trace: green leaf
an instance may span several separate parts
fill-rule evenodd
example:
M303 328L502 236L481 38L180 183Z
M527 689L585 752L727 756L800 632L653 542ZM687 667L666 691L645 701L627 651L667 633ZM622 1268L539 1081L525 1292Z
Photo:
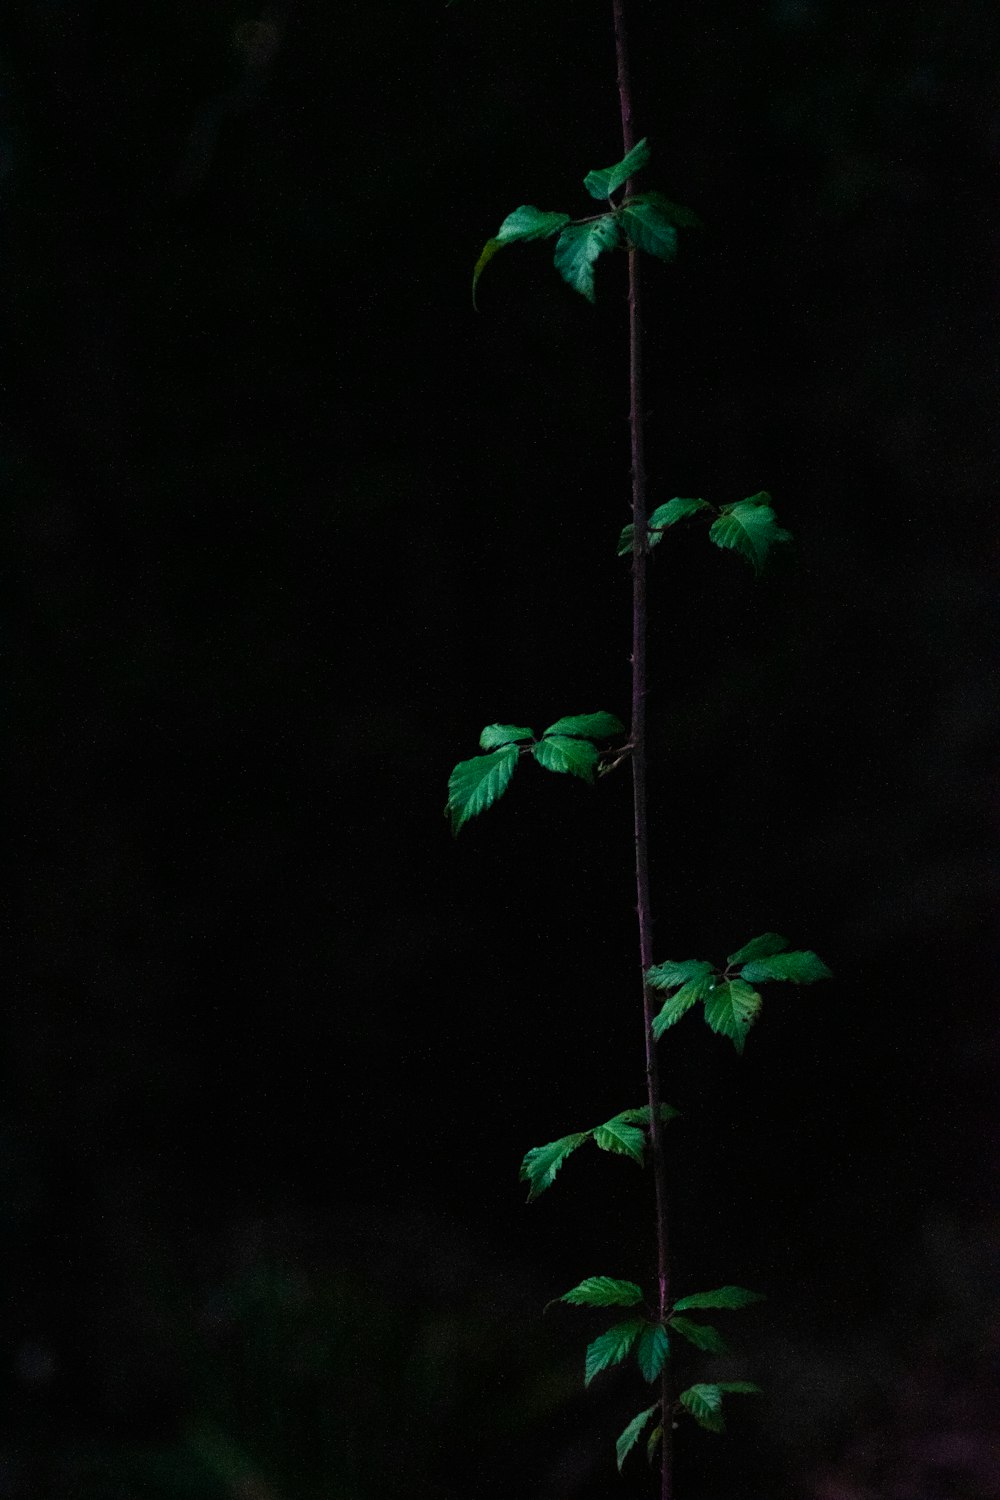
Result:
M712 1030L731 1039L738 1053L742 1054L747 1034L751 1026L758 1017L762 1004L761 996L741 978L715 985L705 1000L704 1013L706 1022Z
M765 933L753 939L727 958L727 965L732 966L761 957L768 957L789 947L788 940L775 933Z
M650 1119L649 1105L641 1107L625 1110L614 1116L612 1123L618 1122L623 1123L644 1125L648 1127ZM663 1103L659 1104L659 1117L665 1123L678 1117L678 1111L668 1104Z
M717 1382L719 1391L729 1393L762 1394L761 1387L752 1382L746 1381L733 1381L729 1382Z
M779 526L767 492L761 492L755 496L723 508L722 513L712 526L709 533L710 538L719 548L735 550L747 559L759 575L773 544L791 540L791 534Z
M593 740L605 740L612 739L625 732L624 724L615 715L603 711L595 713L562 717L544 731L544 736L552 735L575 736Z
M575 1306L633 1306L643 1302L643 1293L638 1285L630 1281L604 1276L594 1276L587 1278L556 1300Z
M479 740L480 747L484 750L493 750L513 742L534 740L534 735L531 729L504 724L492 724L484 727Z
M648 145L648 140L644 137L614 166L604 169L595 169L589 172L583 182L591 196L599 200L608 198L636 172L640 170L647 164L651 154Z
M617 1465L621 1472L625 1458L635 1445L643 1429L652 1415L658 1408L659 1403L655 1403L651 1407L640 1413L630 1421L616 1441Z
M665 1031L674 1024L697 1002L705 999L713 991L716 982L714 974L710 973L691 980L666 1001L652 1024L652 1032L655 1040L660 1040Z
M648 546L651 548L659 543L663 536L665 529L703 509L712 510L711 506L702 499L674 497L673 499L656 508L648 518ZM617 556L631 555L633 549L634 526L629 524L624 527L619 536Z
M547 238L555 234L570 221L570 215L558 212L542 211L531 205L522 205L510 213L504 220L495 236L500 245Z
M640 1319L615 1325L597 1338L587 1347L585 1365L585 1385L589 1385L596 1375L621 1361L627 1356L645 1325Z
M555 267L571 287L590 301L595 302L594 275L594 263L602 252L615 248L619 242L619 230L613 214L607 214L587 224L567 224L560 234L555 247L554 258Z
M465 822L489 808L506 790L517 763L518 753L516 746L509 745L487 755L474 757L455 765L448 782L448 799L445 810L450 816L453 834L457 834Z
M694 211L674 202L658 191L650 190L624 199L619 208L624 209L638 203L653 205L668 221L680 227L691 228L704 228L702 221Z
M562 213L541 211L531 205L522 205L506 217L496 235L487 241L474 268L473 283L473 303L475 307L478 282L482 272L498 251L505 246L514 243L546 238L553 235L569 222L570 216Z
M715 971L710 963L698 960L668 961L648 968L645 975L646 982L654 989L663 990L675 989L691 980L712 975Z
M593 783L595 767L599 758L598 750L590 741L562 736L547 736L533 745L532 753L539 764L550 771L574 774L587 782Z
M640 198L633 198L620 207L618 216L629 242L637 249L667 262L675 258L678 246L677 229L656 204Z
M647 1441L646 1450L647 1462L650 1466L653 1461L657 1448L662 1441L663 1435L663 1429L662 1425L658 1425L652 1432Z
M531 1184L527 1202L533 1201L552 1184L565 1159L590 1136L590 1131L572 1134L540 1147L530 1149L526 1154L521 1165L519 1179Z
M649 1383L653 1383L661 1375L669 1354L669 1337L664 1327L658 1323L650 1323L643 1328L636 1345L636 1359L643 1377Z
M680 1393L680 1401L702 1427L712 1432L721 1433L724 1429L724 1421L722 1413L722 1393L719 1385L710 1383L698 1383Z
M704 1309L739 1309L767 1299L763 1295L738 1286L728 1285L707 1292L693 1293L679 1299L673 1304L675 1310Z
M650 545L654 545L659 541L662 534L662 528L667 528L703 510L710 510L711 506L704 499L675 497L662 505L657 507L648 518L647 524L651 528Z
M831 972L823 961L812 950L785 952L753 960L743 966L742 977L750 983L759 983L774 980L788 981L797 984L809 984L832 977Z
M628 524L622 530L620 534L617 546L617 556L622 556L631 555L633 551L634 525Z
M684 1317L676 1317L672 1316L669 1320L670 1327L680 1334L693 1345L702 1351L714 1353L727 1353L727 1345L716 1329L710 1325L700 1324Z
M641 1166L644 1162L645 1136L643 1130L635 1126L613 1119L593 1131L594 1142L601 1149L614 1154L628 1155Z

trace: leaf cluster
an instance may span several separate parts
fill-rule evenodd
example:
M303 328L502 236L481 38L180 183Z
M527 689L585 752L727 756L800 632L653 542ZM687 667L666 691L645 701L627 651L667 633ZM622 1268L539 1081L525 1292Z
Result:
M646 1309L642 1315L615 1324L588 1344L585 1359L585 1384L634 1353L641 1375L651 1385L662 1375L670 1352L670 1330L679 1334L700 1350L715 1353L726 1352L727 1346L716 1328L679 1315L685 1310L707 1308L737 1310L763 1300L760 1294L741 1287L729 1285L706 1292L693 1293L676 1301L665 1321L655 1317ZM642 1289L632 1281L601 1275L588 1277L557 1300L573 1306L634 1308L643 1303ZM680 1397L680 1402L701 1425L713 1431L722 1431L722 1393L727 1392L755 1392L758 1388L747 1381L690 1386ZM633 1418L616 1442L619 1469L660 1403L656 1403ZM651 1433L646 1450L651 1459L662 1432Z
M645 1159L646 1133L649 1125L650 1115L648 1105L619 1112L604 1124L571 1134L539 1147L531 1148L523 1158L519 1175L520 1180L529 1184L528 1202L534 1201L551 1185L567 1157L590 1138L598 1148L613 1154L627 1156L642 1167ZM660 1104L660 1119L666 1122L676 1117L677 1111L667 1104Z
M667 263L677 255L677 228L699 225L696 214L655 191L628 195L617 204L613 197L651 158L647 139L643 138L615 166L589 171L583 183L591 197L610 202L607 212L576 220L566 213L540 210L532 205L521 205L506 217L495 235L486 242L473 271L473 305L481 274L495 255L507 245L555 237L554 265L565 281L590 302L595 302L594 266L601 253L628 245Z
M508 787L520 754L530 752L539 765L550 771L574 775L591 784L602 755L596 742L610 740L624 733L624 726L614 714L598 712L590 714L564 716L548 727L537 741L531 728L499 723L487 725L480 734L479 747L487 753L458 763L450 773L445 815L450 817L452 832L456 835L465 822L492 806Z
M825 963L811 950L789 951L789 941L776 933L764 933L729 955L723 969L706 960L670 960L651 966L646 972L646 983L653 988L669 995L651 1026L657 1040L693 1006L702 1002L705 1022L714 1031L729 1038L741 1054L750 1028L758 1019L764 1002L755 985L771 981L809 984L832 977Z
M701 512L709 512L716 517L709 531L709 539L721 549L734 551L748 561L757 573L761 572L774 544L791 541L791 533L779 525L768 491L761 491L745 499L717 508L704 499L675 497L654 509L647 520L647 551L657 545L670 527ZM617 550L619 556L631 555L634 547L634 525L628 524L620 532Z

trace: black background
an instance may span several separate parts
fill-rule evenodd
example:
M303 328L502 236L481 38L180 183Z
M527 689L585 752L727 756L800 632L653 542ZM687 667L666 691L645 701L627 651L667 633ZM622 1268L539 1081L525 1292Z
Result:
M650 1277L649 1184L630 1163L583 1151L530 1210L515 1176L523 1150L642 1101L628 777L620 772L592 790L524 764L502 804L452 842L441 814L447 773L491 719L543 727L563 713L628 710L629 577L613 546L628 509L624 256L600 263L596 309L558 280L545 245L503 252L470 305L471 268L484 240L517 203L589 213L582 175L621 154L609 5L474 1L128 7L11 0L0 23L5 512L14 599L12 855L24 901L3 1041L0 1496L589 1496L645 1493L642 1463L618 1482L610 1444L644 1394L629 1374L578 1390L589 1316L540 1306L586 1274ZM700 213L675 265L646 272L648 454L652 501L703 494L719 505L767 487L794 539L761 582L692 527L654 554L650 721L656 956L722 955L769 927L824 955L835 983L773 996L743 1058L690 1017L665 1043L676 1274L684 1289L735 1281L768 1292L768 1306L731 1318L735 1358L690 1368L762 1381L721 1440L686 1431L679 1455L681 1493L696 1497L992 1496L987 1390L998 1347L984 1291L998 1252L991 1089L998 1039L987 939L996 889L990 767L996 460L996 22L987 3L703 2L686 8L636 3L632 39L640 131L653 142L647 180Z

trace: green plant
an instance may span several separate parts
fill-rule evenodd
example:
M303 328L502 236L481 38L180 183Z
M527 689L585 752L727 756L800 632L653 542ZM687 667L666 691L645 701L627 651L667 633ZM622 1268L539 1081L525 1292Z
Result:
M656 1043L698 1003L710 1029L730 1040L740 1054L763 1006L758 986L771 982L809 984L830 976L825 964L811 950L793 950L787 939L768 932L736 948L721 965L700 959L653 961L648 857L646 697L647 573L649 555L675 524L711 517L709 539L721 549L736 551L760 574L775 546L789 541L764 490L719 508L702 498L675 497L648 512L644 460L640 254L668 262L676 256L679 230L697 227L697 216L656 191L636 191L634 177L651 159L647 140L635 140L624 0L612 0L623 146L622 159L583 178L588 193L608 206L581 219L523 204L506 217L475 263L473 301L484 269L503 247L554 238L554 266L571 287L592 303L595 297L595 262L606 252L625 248L628 258L631 522L620 531L618 555L632 558L632 666L630 730L607 711L559 717L537 738L531 728L493 722L481 731L478 755L456 764L449 779L446 809L454 834L506 792L521 756L530 756L541 768L591 782L628 760L632 770L640 978L645 1028L646 1104L620 1112L602 1125L571 1133L527 1152L520 1171L532 1201L550 1186L568 1156L589 1139L600 1149L644 1163L649 1148L654 1186L657 1258L657 1293L649 1299L636 1282L605 1275L590 1275L557 1300L578 1307L628 1309L628 1316L596 1337L586 1349L585 1383L633 1355L643 1380L658 1390L658 1399L631 1419L617 1441L618 1468L643 1435L650 1464L659 1453L662 1500L673 1496L672 1431L682 1413L712 1433L724 1429L724 1396L758 1392L752 1381L696 1381L678 1390L672 1374L673 1336L702 1353L723 1353L727 1345L714 1325L686 1315L690 1312L739 1310L763 1299L736 1284L675 1297L671 1284L663 1129L676 1112L661 1100Z

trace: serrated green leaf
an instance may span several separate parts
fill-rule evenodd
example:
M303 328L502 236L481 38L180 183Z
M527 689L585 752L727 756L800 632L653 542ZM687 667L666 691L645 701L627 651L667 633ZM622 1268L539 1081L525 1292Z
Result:
M711 506L704 499L675 497L656 508L648 518L648 525L651 529L650 545L655 545L662 535L662 529L669 527L703 510L711 510Z
M662 1425L657 1425L650 1435L647 1441L646 1450L647 1463L651 1466L655 1455L657 1448L662 1441L663 1435L663 1429Z
M676 1317L672 1316L669 1320L670 1327L680 1334L689 1342L704 1352L719 1353L727 1353L727 1345L716 1329L710 1325L700 1324L684 1317Z
M522 205L506 217L495 236L487 240L474 268L472 294L475 307L478 283L483 270L501 248L509 244L546 238L553 235L569 222L570 216L562 213L541 211L531 205Z
M636 1357L639 1368L645 1380L652 1384L661 1375L669 1354L669 1337L664 1327L660 1323L650 1324L645 1326L636 1343Z
M519 1175L520 1180L531 1184L527 1202L533 1201L552 1184L565 1159L590 1136L590 1131L570 1135L540 1147L529 1149L522 1162Z
M669 527L701 510L712 510L711 506L702 499L676 497L656 508L648 518L648 547L652 548L658 544ZM618 539L617 556L631 555L633 549L634 525L628 524L622 530Z
M753 939L727 958L727 965L732 966L761 957L768 957L789 948L789 941L776 933L765 933Z
M534 740L534 735L532 729L503 724L494 723L484 727L479 740L480 747L484 750L493 750L514 742Z
M619 230L613 214L607 214L589 223L568 225L562 230L556 243L554 261L556 268L570 286L591 302L595 302L594 275L594 264L601 253L615 248L620 242Z
M618 216L627 239L636 249L667 262L675 258L678 246L678 235L676 227L654 203L637 198L630 200L620 207Z
M705 998L704 1009L705 1020L712 1030L731 1039L738 1053L742 1054L749 1029L757 1018L762 1006L762 997L747 983L740 978L717 984Z
M773 545L791 540L791 533L780 527L766 491L727 507L710 528L709 537L720 548L734 550L747 559L759 575Z
M833 976L824 962L811 950L778 953L765 958L757 958L745 964L742 970L742 977L750 983L758 983L774 980L786 981L798 984L810 984Z
M673 1305L676 1311L708 1308L737 1310L767 1299L762 1295L742 1287L731 1285L727 1285L710 1291L690 1294L677 1300Z
M474 309L478 310L477 297L478 283L485 268L502 247L497 238L492 237L486 241L474 267L472 286L472 300Z
M497 232L496 239L502 245L519 242L548 238L555 234L570 221L570 215L558 212L542 211L531 205L522 205L507 215Z
M714 974L713 966L707 961L696 960L674 961L667 960L662 963L650 966L646 971L645 980L652 988L660 990L670 990L685 984L691 980Z
M615 715L602 711L590 714L564 716L544 730L544 735L559 735L597 740L612 739L625 732L623 723Z
M591 741L561 736L547 736L532 746L532 753L539 764L545 769L556 772L572 774L592 784L599 756L596 746Z
M720 1433L724 1431L724 1421L722 1413L722 1393L719 1385L714 1383L698 1383L680 1393L680 1401L702 1427L713 1432Z
M627 1455L635 1445L643 1429L652 1415L658 1408L659 1403L655 1403L651 1407L640 1413L630 1421L617 1440L616 1444L617 1462L618 1470L622 1470L623 1463Z
M655 1040L660 1040L665 1031L673 1025L695 1004L699 1001L705 1000L715 987L716 980L713 972L690 980L668 999L652 1022L652 1031Z
M488 754L460 762L455 766L449 778L446 811L450 816L452 830L455 835L468 820L489 808L506 790L517 763L518 753L516 746L511 745Z
M649 1105L639 1107L622 1111L613 1117L613 1122L644 1125L648 1127L650 1119ZM659 1118L665 1123L677 1117L679 1112L668 1104L663 1103L659 1104Z
M668 221L680 227L691 228L704 228L702 221L694 211L671 200L657 190L649 190L624 199L619 207L626 208L638 203L654 205Z
M604 169L595 169L589 172L584 180L584 184L591 196L599 200L608 198L634 174L647 164L651 154L648 145L648 139L644 137L614 166Z
M642 1289L633 1282L605 1276L594 1276L587 1278L556 1300L575 1306L635 1306L643 1301Z
M597 1338L587 1347L585 1363L585 1385L589 1385L597 1375L613 1365L619 1363L627 1356L645 1325L640 1319L615 1325Z
M593 1130L594 1143L601 1149L614 1154L628 1155L641 1166L644 1162L645 1136L641 1128L623 1122L617 1119L613 1119Z

